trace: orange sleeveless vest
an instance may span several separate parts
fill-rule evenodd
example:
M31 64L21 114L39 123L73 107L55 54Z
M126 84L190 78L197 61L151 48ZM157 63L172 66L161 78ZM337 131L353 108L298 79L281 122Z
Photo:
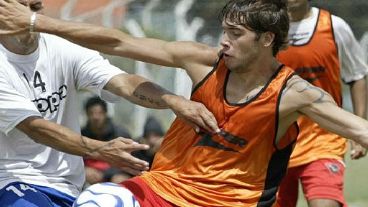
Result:
M228 103L225 99L224 93L230 71L225 66L224 62L221 58L216 67L196 88L192 94L191 99L203 103L216 117L222 132L217 135L202 133L197 134L191 127L180 119L176 119L168 131L160 149L156 154L151 171L143 174L142 177L149 186L159 195L175 205L191 207L229 206L233 207L268 206L274 202L278 185L286 170L288 161L298 133L296 122L291 126L276 146L275 141L278 125L278 111L280 92L294 72L286 67L281 67L259 94L247 103L234 105Z
M279 52L278 57L279 61L294 69L297 74L314 85L319 87L330 93L338 105L342 106L342 92L340 78L340 69L338 56L338 52L334 37L330 13L324 10L320 10L315 30L309 42L303 45L292 45L288 47L286 51ZM296 146L290 160L289 168L309 163L315 160L323 158L329 158L342 159L346 149L346 140L334 134L328 132L321 128L306 117L302 117L298 121L300 128L300 133L298 137Z

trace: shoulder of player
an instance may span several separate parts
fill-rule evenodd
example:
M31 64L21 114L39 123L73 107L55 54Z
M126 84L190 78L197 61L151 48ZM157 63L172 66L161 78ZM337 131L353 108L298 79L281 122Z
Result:
M347 31L350 31L351 30L349 25L345 20L340 17L335 15L331 15L331 19L333 28L335 33L341 33L339 32L343 33Z
M283 90L283 95L286 102L291 102L298 107L304 107L308 105L314 104L318 104L328 102L334 103L334 101L330 94L325 91L319 87L315 86L307 81L296 75L293 77L288 81L284 91Z
M313 95L312 91L314 90L318 90L319 88L311 84L297 75L295 75L289 79L286 84L286 86L282 92L283 99L288 101L286 102L292 102L297 103L302 105L310 103L310 99L311 101Z

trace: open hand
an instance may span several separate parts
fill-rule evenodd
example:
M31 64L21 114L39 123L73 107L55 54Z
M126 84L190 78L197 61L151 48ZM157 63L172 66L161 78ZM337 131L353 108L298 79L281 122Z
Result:
M130 154L134 151L142 150L146 150L150 147L148 145L140 144L130 139L123 138L119 137L108 142L104 145L95 151L98 153L97 158L98 159L105 161L116 167L121 169L124 171L133 175L139 175L144 171L148 170L149 165L147 162L134 157Z

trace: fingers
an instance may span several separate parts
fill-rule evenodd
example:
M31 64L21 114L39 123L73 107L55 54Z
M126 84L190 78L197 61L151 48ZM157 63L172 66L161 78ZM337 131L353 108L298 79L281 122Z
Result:
M196 115L193 120L194 123L191 124L196 132L199 133L201 129L214 134L220 132L215 116L202 104L200 104L198 110L197 108L198 113L196 113Z
M196 132L199 132L201 128L202 129L208 132L214 133L218 133L220 130L217 124L217 122L214 115L206 108L204 104L182 98L179 97L179 101L176 101L175 104L171 104L171 108L175 113L175 114L193 127Z
M192 125L195 127L193 127L196 133L199 133L200 131L200 127L199 127L195 125Z
M351 146L353 146L351 152L350 150L350 155L351 159L355 160L358 159L362 158L362 157L366 156L367 150L361 146L357 144L353 145Z
M115 161L111 163L114 166L121 168L129 168L129 169L141 172L142 171L147 171L149 168L149 163L143 160L136 158L128 153L124 153L124 155L122 155L120 161Z
M360 159L361 158L365 156L367 152L367 151L363 146L359 144L354 141L351 140L349 141L351 150L350 152L350 156L352 160Z
M138 142L134 142L126 146L126 151L130 152L142 150L147 150L149 149L149 145L137 143Z
M213 133L219 133L220 131L217 121L214 115L210 112L203 106L205 109L202 116L203 118L203 122L205 125L204 127L208 130Z
M128 139L120 137L119 140L119 141L123 142L125 146L124 147L123 152L124 150L124 160L130 164L136 166L140 168L143 168L143 170L146 170L146 166L147 168L149 164L145 161L139 159L131 155L130 153L134 151L144 150L148 150L149 148L149 146L145 144L140 144L130 139Z
M119 141L124 143L124 145L126 145L124 149L130 152L141 150L145 150L149 149L149 145L143 144L138 143L131 139L120 137L119 137L114 140L115 141Z
M118 167L127 167L140 171L148 170L149 164L149 163L143 160L141 160L131 155L130 153L134 151L141 150L145 150L149 149L149 146L144 144L140 144L131 139L121 138L123 137L119 137L115 139L110 141L109 140L110 144L105 146L109 146L109 148L104 148L104 152L101 152L102 155L107 154L109 155L105 157L104 156L104 160L108 162L112 165Z
M119 169L123 170L123 171L128 173L134 176L139 175L140 175L145 171L141 171L128 167L122 167Z
M126 158L125 156L125 161L131 165L129 166L131 166L137 169L143 170L147 170L149 166L149 163L143 160L141 160L135 157L128 153L127 154Z

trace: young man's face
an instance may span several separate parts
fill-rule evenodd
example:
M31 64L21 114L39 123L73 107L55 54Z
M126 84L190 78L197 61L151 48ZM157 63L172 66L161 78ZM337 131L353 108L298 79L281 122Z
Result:
M221 42L222 50L224 56L225 64L231 71L236 72L241 72L247 70L248 66L252 64L256 60L259 53L260 48L260 44L257 38L257 34L241 25L232 24L228 22L223 21L222 25L224 30Z

